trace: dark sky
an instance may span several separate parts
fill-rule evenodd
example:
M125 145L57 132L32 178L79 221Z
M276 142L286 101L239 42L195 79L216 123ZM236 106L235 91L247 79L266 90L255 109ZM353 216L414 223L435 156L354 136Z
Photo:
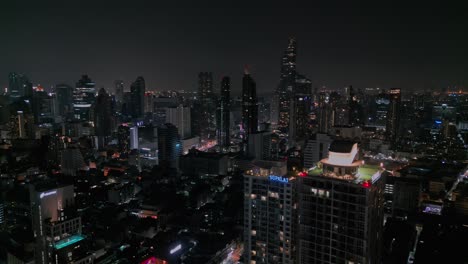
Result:
M80 1L63 1L59 6L45 3L33 5L20 1L13 6L0 6L0 87L7 87L7 76L10 71L25 72L35 84L39 83L47 87L62 82L74 84L84 72L89 74L99 88L103 86L113 91L113 80L123 79L127 87L140 74L146 79L148 89L196 89L197 73L201 71L214 71L217 89L223 75L231 75L234 91L239 91L244 64L249 64L259 92L274 91L279 79L280 60L289 35L297 36L298 43L298 71L311 79L316 87L325 85L331 88L340 88L351 84L355 87L400 87L404 89L438 89L445 85L468 87L468 28L466 8L462 6L442 6L425 1L423 5L396 4L391 1L374 1L374 5L350 5L358 1L326 2L330 4L316 4L286 1L277 4L272 1L232 1L227 0L204 4L200 1L179 1L171 6L156 4L163 1L125 1L125 5L114 0L106 5ZM64 2L77 4L65 7Z

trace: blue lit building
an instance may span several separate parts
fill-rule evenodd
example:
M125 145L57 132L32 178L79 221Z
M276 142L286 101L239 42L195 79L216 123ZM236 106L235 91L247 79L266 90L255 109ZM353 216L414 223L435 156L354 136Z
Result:
M73 99L74 119L82 121L91 121L91 109L96 101L96 97L95 84L87 75L83 75L81 79L76 83L76 87L73 95Z

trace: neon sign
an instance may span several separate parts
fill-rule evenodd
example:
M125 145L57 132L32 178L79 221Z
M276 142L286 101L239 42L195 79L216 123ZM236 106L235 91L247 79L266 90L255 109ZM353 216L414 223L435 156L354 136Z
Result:
M44 199L43 198L51 195L56 194L57 191L55 189L54 191L44 192L40 194L40 199Z
M272 175L270 175L269 178L270 181L278 182L283 183L288 183L289 181L289 179L288 178Z

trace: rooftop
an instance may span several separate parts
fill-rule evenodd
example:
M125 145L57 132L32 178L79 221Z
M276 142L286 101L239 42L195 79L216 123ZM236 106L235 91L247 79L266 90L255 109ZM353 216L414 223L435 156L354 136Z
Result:
M81 235L74 235L72 236L61 240L56 243L55 242L55 246L56 250L59 250L63 248L76 243L84 239L85 237Z

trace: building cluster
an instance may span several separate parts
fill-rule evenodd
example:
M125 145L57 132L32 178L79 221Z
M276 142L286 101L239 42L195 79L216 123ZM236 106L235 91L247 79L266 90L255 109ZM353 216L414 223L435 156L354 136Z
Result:
M338 89L314 86L311 80L296 71L297 41L291 37L281 59L279 85L268 93L255 80L255 75L246 66L242 79L236 80L228 76L217 77L211 72L199 72L195 91L160 91L152 89L141 75L128 85L119 79L111 89L99 88L89 75L84 75L73 85L61 83L49 88L36 85L23 74L9 73L9 84L0 98L0 263L139 263L143 264L192 263L347 263L442 263L448 254L458 259L468 259L455 241L468 233L468 163L468 94L457 87L428 91L394 88L369 88L348 86Z

